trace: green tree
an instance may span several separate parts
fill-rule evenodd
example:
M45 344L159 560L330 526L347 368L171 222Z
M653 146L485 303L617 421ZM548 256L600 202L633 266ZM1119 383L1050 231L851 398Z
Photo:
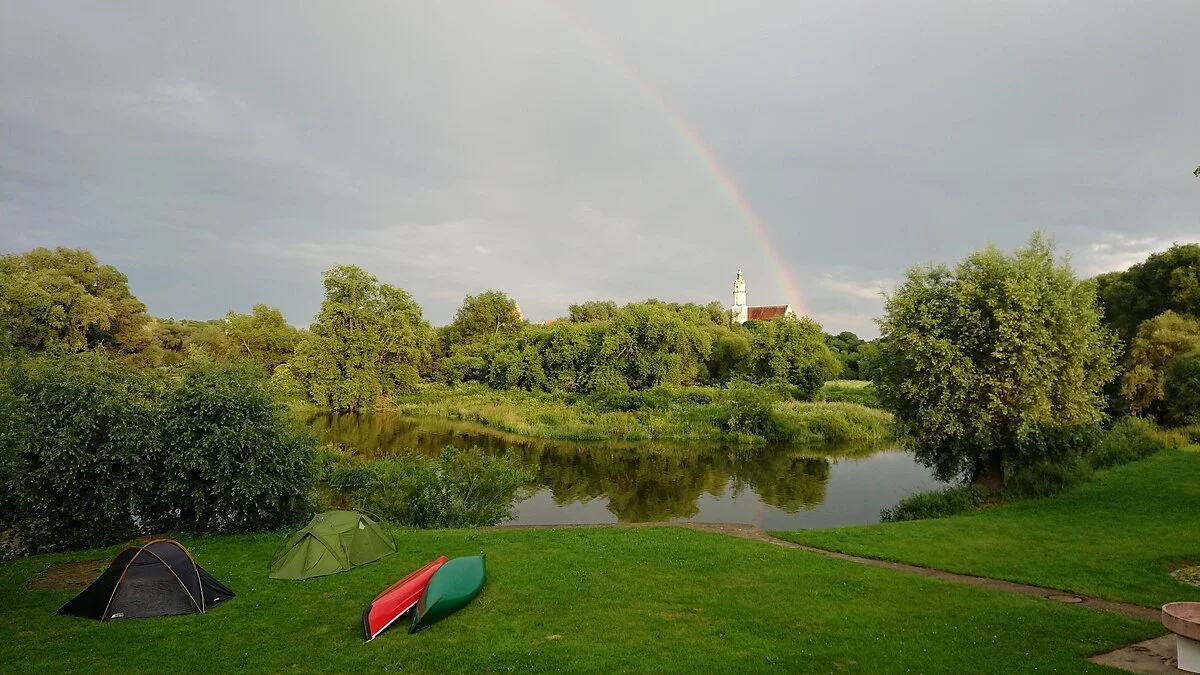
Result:
M196 364L179 375L139 368L93 353L23 359L9 370L6 386L0 386L0 530L31 551L83 548L112 544L142 534L185 527L224 530L273 529L295 521L307 492L308 466L315 443L299 431L291 414L275 401L260 370L247 364Z
M291 414L276 400L260 368L246 364L199 364L188 369L182 378L172 380L157 420L164 444L161 481L157 486L159 511L146 515L155 529L179 526L218 531L269 530L291 522L302 513L310 479L309 469L316 442L297 427Z
M726 330L713 340L710 355L707 362L707 368L710 382L722 385L727 383L734 379L745 376L749 367L751 351L749 335L745 330Z
M168 319L160 319L152 317L138 330L136 339L130 342L130 354L126 359L129 363L148 368L178 365L185 360L185 345L191 329L185 324Z
M345 411L367 409L382 393L404 390L415 386L431 364L432 329L422 316L421 309L407 292L379 281L358 266L338 266L324 273L326 296L308 336L298 343L288 369L291 378L302 385L312 401L332 409Z
M836 335L826 335L826 342L842 365L841 371L838 376L841 379L861 379L861 373L859 367L860 349L867 343L851 331L844 331Z
M1175 358L1171 362L1164 385L1164 395L1165 409L1163 417L1167 425L1180 426L1200 424L1200 356L1193 354Z
M159 484L163 442L157 416L161 387L150 374L91 353L55 358L26 359L13 367L0 408L0 454L11 468L0 488L0 528L32 552L89 547L127 539L138 533L137 519Z
M841 369L841 364L826 344L825 335L820 325L806 317L801 319L777 318L760 322L750 339L750 358L749 367L752 378L761 384L784 384L796 387L801 398L811 399L826 381L837 376Z
M181 322L186 328L183 351L186 359L191 360L212 362L217 361L227 361L241 353L227 333L222 320L218 319L204 321L185 320Z
M569 321L579 323L594 321L604 321L612 319L619 311L615 301L590 301L578 304L569 305Z
M32 351L54 350L69 353L102 347L123 351L137 341L140 327L147 319L144 305L129 291L127 278L113 266L100 264L88 250L61 248L53 250L38 248L26 253L0 256L0 327L11 336L11 342L16 347Z
M857 365L859 377L864 380L873 380L877 371L877 366L880 350L880 340L873 340L865 343L859 348Z
M301 331L287 323L280 310L260 303L255 305L250 314L239 314L232 311L228 312L224 321L224 332L232 346L234 352L257 363L270 372L290 358L301 335Z
M517 303L501 291L489 290L477 295L466 295L463 303L456 313L455 318L445 331L445 338L449 345L462 344L496 336L512 336L520 332L524 324Z
M722 326L729 326L731 322L731 318L730 311L719 301L713 300L704 307L709 321L714 324Z
M1131 412L1137 415L1152 414L1161 418L1167 375L1172 362L1177 357L1195 354L1200 348L1200 322L1169 310L1143 323L1138 329L1131 348L1126 372L1121 380L1121 392Z
M1200 244L1178 244L1163 252L1152 254L1144 262L1134 265L1126 271L1108 273L1097 277L1097 293L1104 310L1105 322L1116 330L1122 340L1128 342L1132 339L1140 324L1169 310L1195 317L1200 316Z
M886 300L875 383L881 400L894 412L897 430L913 444L918 458L944 479L958 477L998 485L1021 463L1041 460L1025 451L1040 446L1030 440L1042 431L1093 424L1102 418L1102 386L1114 377L1116 349L1112 334L1102 327L1093 284L1078 281L1068 263L1056 261L1052 244L1039 234L1032 237L1027 247L1009 255L993 247L973 254L952 269L942 266L914 267L908 271L906 283Z
M549 390L576 391L595 362L603 339L603 330L593 325L585 325L569 322L558 322L531 332L531 337L537 341L540 354L540 362Z
M611 369L610 373L594 372L592 379L592 389L596 388L600 382L611 382L611 372L618 375L630 389L638 390L665 385L693 385L701 375L701 361L708 356L711 344L709 335L699 327L686 321L662 303L648 302L626 305L610 323L598 356L598 363Z

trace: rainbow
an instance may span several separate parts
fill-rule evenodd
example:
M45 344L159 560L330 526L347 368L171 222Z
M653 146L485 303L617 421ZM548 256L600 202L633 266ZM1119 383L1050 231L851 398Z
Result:
M792 276L769 230L731 173L722 163L712 148L680 112L649 79L636 70L621 53L616 45L590 26L551 0L546 0L543 4L548 10L584 36L597 52L632 81L665 117L689 149L693 151L712 175L750 230L770 265L778 283L788 296L788 301L799 316L808 312L798 285Z

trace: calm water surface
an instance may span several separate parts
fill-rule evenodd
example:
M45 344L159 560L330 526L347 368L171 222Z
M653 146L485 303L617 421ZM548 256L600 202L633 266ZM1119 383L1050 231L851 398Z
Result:
M751 448L680 442L605 442L577 443L501 435L478 426L402 416L319 413L306 416L305 421L323 440L365 457L381 458L415 450L436 455L444 446L480 447L492 453L515 452L537 477L508 524L561 524L682 521L749 523L768 529L793 529L877 523L880 509L891 506L904 496L941 485L908 453L888 446L820 447L776 446Z

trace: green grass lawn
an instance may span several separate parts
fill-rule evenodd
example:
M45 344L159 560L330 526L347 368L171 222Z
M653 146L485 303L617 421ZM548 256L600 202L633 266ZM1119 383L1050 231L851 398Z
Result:
M210 537L184 540L199 562L239 595L207 614L103 623L53 613L74 591L28 591L28 582L52 561L108 558L116 549L26 559L0 566L0 672L231 672L235 671L572 672L1108 672L1083 658L1162 633L1157 624L1067 605L853 564L746 540L676 528L599 528L495 531L398 531L398 554L347 573L299 582L269 580L266 565L281 536ZM395 628L368 645L361 640L362 607L392 581L441 553L453 556L486 552L489 577L482 595L465 610L415 636Z
M1168 575L1173 564L1200 564L1200 447L1186 450L1169 450L1142 461L1098 473L1093 481L1075 490L1046 499L1021 501L974 513L941 519L834 529L773 533L782 538L848 553L911 563L958 572L1025 582L1154 607L1175 600L1200 600L1200 588L1180 583Z

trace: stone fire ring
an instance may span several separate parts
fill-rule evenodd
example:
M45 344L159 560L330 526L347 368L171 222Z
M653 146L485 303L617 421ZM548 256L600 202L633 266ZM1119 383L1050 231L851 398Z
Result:
M1185 672L1200 673L1200 602L1177 602L1167 604L1162 607L1162 624L1176 635L1178 667Z

